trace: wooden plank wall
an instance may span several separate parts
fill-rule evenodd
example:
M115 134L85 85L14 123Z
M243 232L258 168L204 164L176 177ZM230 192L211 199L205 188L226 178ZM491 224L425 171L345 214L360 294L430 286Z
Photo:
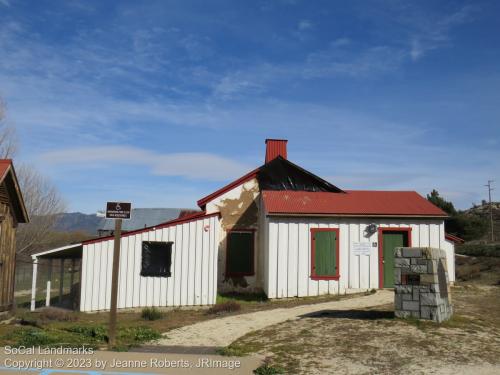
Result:
M325 294L343 294L349 289L370 289L379 287L379 268L378 247L374 247L371 255L353 255L352 250L352 242L379 242L378 232L366 239L364 232L368 224L373 223L380 227L412 227L412 246L419 246L444 248L444 225L443 220L374 219L336 218L312 218L308 219L300 218L270 217L268 227L268 245L269 249L266 268L268 272L264 289L269 298L286 298L291 297L314 296ZM311 260L311 243L310 232L311 228L339 228L339 258L340 276L339 280L321 280L317 281L310 278ZM453 262L451 252L447 251L449 262Z
M0 214L3 218L0 223L0 261L2 264L0 267L0 311L4 311L9 310L12 306L13 302L15 275L15 232L14 223L9 205L3 202L5 201L0 190Z
M125 308L155 306L176 306L209 305L215 303L217 290L217 253L220 227L218 217L213 216L177 225L127 236L122 238L119 274L118 308ZM108 240L83 246L81 296L80 311L89 311L108 310L110 306L111 274L113 251L113 240ZM172 256L171 277L140 277L141 265L142 241L173 241Z

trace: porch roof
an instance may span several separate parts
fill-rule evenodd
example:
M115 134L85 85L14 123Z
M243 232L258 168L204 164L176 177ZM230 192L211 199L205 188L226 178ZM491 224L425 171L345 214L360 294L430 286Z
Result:
M38 253L32 254L32 259L62 259L60 258L69 259L78 259L82 258L82 250L83 248L82 243L73 244L57 248Z

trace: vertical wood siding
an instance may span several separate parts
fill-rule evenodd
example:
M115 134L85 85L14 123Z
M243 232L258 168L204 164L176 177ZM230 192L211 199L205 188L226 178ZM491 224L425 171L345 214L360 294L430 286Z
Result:
M217 254L219 230L219 218L212 216L172 226L143 232L124 237L121 241L118 294L118 308L127 308L151 306L181 306L214 304L216 299ZM91 311L108 310L110 305L111 275L113 252L113 239L99 242L83 245L80 311ZM173 241L172 256L171 277L140 277L141 267L142 241Z
M448 264L453 264L453 252L445 245L443 220L397 219L331 218L302 218L268 217L267 222L266 242L268 249L265 264L264 290L269 298L278 298L312 296L324 294L343 294L349 290L379 288L379 268L378 247L373 247L371 255L353 255L352 248L352 242L362 242L379 243L378 233L373 234L369 238L365 237L366 226L373 223L382 228L387 227L411 227L412 246L432 247L441 248L447 251ZM312 280L310 276L311 264L311 242L310 233L312 228L339 228L339 267L340 276L339 280ZM454 282L454 277L450 269L450 280Z
M0 216L5 217L0 222L0 306L0 311L9 310L13 305L15 274L15 260L16 256L15 239L15 234L16 230L14 225L14 221L8 204L0 203Z

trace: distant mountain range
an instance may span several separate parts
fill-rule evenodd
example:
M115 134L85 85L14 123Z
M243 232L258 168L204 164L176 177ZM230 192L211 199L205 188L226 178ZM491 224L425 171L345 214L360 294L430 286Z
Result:
M86 232L90 235L96 235L98 230L104 222L104 218L99 217L95 214L86 214L78 212L74 212L72 213L65 213L61 214L55 226L55 231L68 232L81 231Z
M97 235L99 230L101 231L100 235L111 234L114 228L114 221L111 219L106 219L95 214L86 214L78 212L61 214L55 226L55 230L61 232L73 232L78 231L85 232L91 236ZM181 208L133 208L131 215L131 219L123 221L122 230L127 231L134 230L156 225L162 223L197 212L197 210Z

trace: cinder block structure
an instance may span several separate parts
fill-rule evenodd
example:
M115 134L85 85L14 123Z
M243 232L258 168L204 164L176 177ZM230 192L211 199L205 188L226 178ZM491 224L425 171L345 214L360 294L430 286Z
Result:
M435 248L422 248L400 247L395 249L395 316L401 318L413 317L420 319L426 319L441 322L449 319L452 314L452 309L446 258L446 254L443 250Z

